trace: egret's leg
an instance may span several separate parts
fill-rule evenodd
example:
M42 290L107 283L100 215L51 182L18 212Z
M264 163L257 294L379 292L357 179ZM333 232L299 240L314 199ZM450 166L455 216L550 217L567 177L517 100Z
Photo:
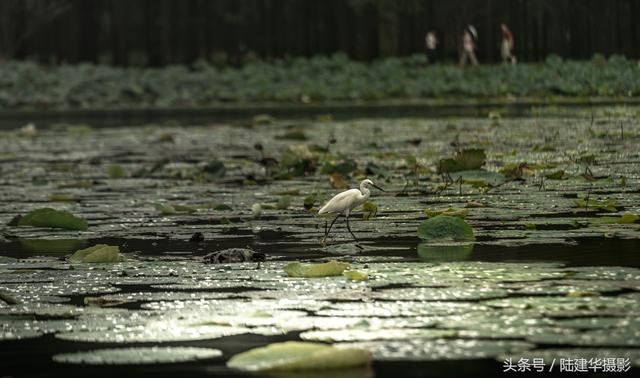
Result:
M357 243L359 243L358 239L356 237L350 228L349 221L349 213L347 213L346 216L346 220L347 228L350 233L356 242Z
M325 235L323 239L322 244L325 244L327 238L330 231L332 227L340 216L342 215L340 214L338 214L331 223L328 229L327 231L326 229ZM326 223L325 226L326 228Z

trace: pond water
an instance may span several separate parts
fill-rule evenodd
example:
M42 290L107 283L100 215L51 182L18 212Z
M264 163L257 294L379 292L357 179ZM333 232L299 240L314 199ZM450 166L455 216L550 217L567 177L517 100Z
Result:
M405 376L502 374L504 359L545 358L547 370L553 358L629 358L629 366L640 366L640 222L640 119L636 108L601 107L591 111L572 109L537 110L529 116L511 118L497 110L483 117L386 117L334 120L330 117L283 119L265 116L236 120L211 119L196 125L170 123L95 128L76 124L6 131L0 140L0 222L4 225L0 245L0 298L2 374L11 376L108 375L136 372L143 375L243 375L224 366L233 354L281 340L317 341L369 349L373 354L373 367L350 371L295 374L283 376L395 377L401 368ZM367 176L387 191L374 190L367 209L353 213L351 225L357 244L342 222L334 226L326 245L321 244L326 220L315 215L319 206L343 188L354 187ZM465 217L476 237L472 243L447 242L434 245L420 239L416 229L426 218L441 212ZM344 277L289 278L283 268L291 261L322 262L341 259L369 277L357 282ZM67 211L89 223L85 231L17 225L19 216L44 207ZM118 246L124 261L111 263L72 263L64 258L77 250L99 244ZM267 255L265 263L204 264L204 254L230 248L248 248ZM466 149L483 150L481 166L447 174L437 173L440 159L458 159ZM86 364L89 359L109 366Z

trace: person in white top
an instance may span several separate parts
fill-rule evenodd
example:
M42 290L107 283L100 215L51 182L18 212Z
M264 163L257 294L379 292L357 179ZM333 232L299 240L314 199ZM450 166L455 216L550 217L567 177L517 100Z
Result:
M437 52L437 46L438 42L435 31L430 31L426 33L425 40L426 53L429 65L430 64L436 63L438 59Z

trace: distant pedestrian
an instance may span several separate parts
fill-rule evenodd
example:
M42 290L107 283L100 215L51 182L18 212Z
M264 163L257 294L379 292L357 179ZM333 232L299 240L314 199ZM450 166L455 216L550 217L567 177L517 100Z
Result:
M471 25L467 25L463 31L461 51L459 66L464 67L468 59L474 66L478 65L478 61L475 54L476 46L477 41L478 37L476 29Z
M513 54L514 42L514 38L512 33L505 23L501 23L502 38L501 49L501 53L502 61L505 63L516 64L516 59Z
M430 31L426 33L425 39L425 43L427 59L429 64L433 64L437 62L438 58L437 49L438 40L435 31Z

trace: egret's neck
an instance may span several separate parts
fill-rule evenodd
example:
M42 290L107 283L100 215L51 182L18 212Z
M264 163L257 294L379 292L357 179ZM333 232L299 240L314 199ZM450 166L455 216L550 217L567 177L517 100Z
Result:
M365 199L365 200L369 198L370 194L370 190L364 185L361 185L360 188L360 190L362 194Z

